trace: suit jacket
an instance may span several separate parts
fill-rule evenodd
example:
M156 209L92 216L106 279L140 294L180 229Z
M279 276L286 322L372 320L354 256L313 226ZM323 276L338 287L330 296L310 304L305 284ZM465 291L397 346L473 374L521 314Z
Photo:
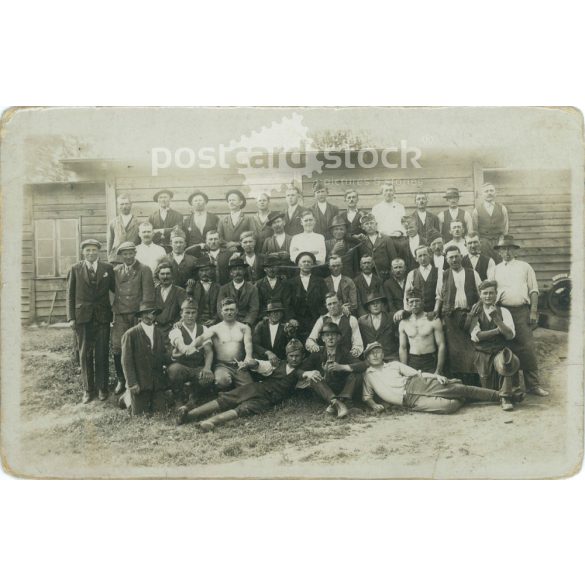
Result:
M350 372L325 372L323 365L327 362L327 352L325 347L322 347L319 352L312 353L302 362L301 369L305 371L318 370L323 375L325 383L330 386L333 390L340 390L343 386ZM366 363L352 356L348 351L344 350L338 345L335 352L335 359L336 363L344 365L349 365L353 373L360 373L365 371L368 367Z
M308 289L306 292L300 277L301 276L297 275L286 282L286 287L285 298L287 299L285 306L289 307L291 317L296 319L299 323L299 336L308 335L318 317L326 313L324 302L328 290L323 278L311 274Z
M255 257L254 267L248 266L247 269L247 279L254 284L265 276L264 268L264 257L260 254L256 252ZM246 261L245 256L244 257L244 261Z
M288 336L285 332L284 323L279 323L274 342L272 345L268 318L259 322L255 327L253 333L254 358L263 360L267 359L266 351L270 351L277 355L282 360L286 360L286 346L289 340Z
M236 225L233 224L231 215L224 216L219 220L218 229L220 239L226 242L239 242L241 234L247 231L254 231L254 227L250 217L246 215L242 212L239 220Z
M390 277L384 282L383 287L387 300L389 313L392 315L399 310L404 310L404 288L401 287L394 277ZM406 283L406 277L405 279L405 285Z
M418 234L426 240L428 240L428 235L429 231L434 230L440 233L440 224L438 216L428 211L426 213L425 223L422 222L416 210L412 214L412 215L418 227Z
M391 264L392 260L400 256L391 237L379 234L373 245L368 236L361 244L358 249L360 258L366 255L372 255L374 263L374 272L383 280L389 277L391 269Z
M263 244L265 240L273 235L273 231L271 227L265 223L262 223L257 213L250 216L250 220L252 224L256 237L256 250L259 254L262 250ZM271 219L278 212L269 212L268 219Z
M177 227L181 228L183 224L183 215L174 209L168 208L166 218L163 222L160 214L160 210L157 210L149 216L149 221L153 226L154 229L164 229L164 234L155 234L153 238L153 242L162 246L170 246L170 235L174 227Z
M161 328L155 325L153 337L155 343L151 344L150 340L140 324L127 330L122 337L122 366L128 387L138 384L142 392L156 391L166 389L166 377L162 367L170 362L170 357L166 352Z
M290 318L290 311L286 304L288 302L288 298L286 294L286 281L282 278L277 277L276 286L272 290L266 276L260 280L256 282L256 287L258 291L259 299L259 317L263 319L268 303L273 302L281 302L284 307L284 319L287 320Z
M369 343L378 342L383 346L385 360L394 359L398 359L398 353L399 345L397 335L397 331L392 320L392 316L385 312L382 312L380 326L378 330L374 328L371 314L364 315L358 319L358 323L363 342L365 348Z
M404 259L406 264L406 271L407 273L414 269L418 268L418 264L415 257L414 257L410 248L409 241L409 237L404 237L399 239L394 243L398 245L398 250L400 257ZM419 235L419 245L427 245L425 238L421 235Z
M119 264L114 268L115 284L115 295L113 305L113 310L115 314L123 314L134 313L139 310L139 306L141 302L154 302L154 282L152 272L148 266L141 264L137 259L131 269L130 275L125 275L124 264Z
M352 235L364 233L361 227L361 217L365 214L360 210L358 210L357 214L353 217L352 221L349 221L347 211L340 212L341 217L345 220L348 225L348 234Z
M238 309L236 319L253 327L257 320L259 311L259 303L258 292L255 286L249 282L245 282L237 293L232 280L230 282L222 286L219 291L217 303L217 314L221 316L221 301L225 298L233 298L237 300L237 305Z
M207 231L217 230L219 219L217 215L207 212L205 224L201 232L194 221L194 215L191 214L183 220L183 231L185 232L187 239L187 247L197 244L205 243Z
M368 285L362 273L359 273L353 281L356 287L357 297L357 305L358 303L357 311L358 317L369 313L368 312L365 306L366 299L369 294L384 294L382 280L377 275L373 274L372 275L371 285Z
M172 267L173 284L182 288L186 288L187 280L194 279L196 261L193 256L185 254L180 264L177 263L171 252L166 256Z
M81 261L71 266L67 279L66 303L68 320L75 320L78 325L92 321L100 323L110 323L112 319L112 311L109 298L109 292L114 292L115 280L113 266L98 260L96 272L96 280L95 285L91 284L88 270L85 265L85 261Z
M322 234L325 238L329 238L329 226L335 216L339 214L339 208L328 202L327 203L325 214L322 213L316 201L311 208L315 216L315 223L314 232Z
M343 305L344 304L349 303L352 314L356 314L358 305L356 286L351 278L342 275L337 292L337 295ZM336 292L334 289L332 276L328 276L325 281L328 291L333 293Z
M210 319L214 319L217 320L217 312L218 298L220 289L220 285L214 282L210 284L209 293L209 303ZM198 322L200 321L204 311L203 305L204 301L204 289L200 281L197 281L193 290L193 302L198 308Z
M302 212L306 209L300 205L298 205L294 212L292 217L289 217L288 212L288 207L285 213L285 230L288 235L293 236L303 232L303 229L300 221Z
M279 246L274 235L271 236L264 240L262 248L262 254L265 255L278 253L285 252L290 262L290 245L292 240L292 236L286 233L284 241L283 246Z
M118 247L124 242L129 241L139 245L140 239L138 234L139 230L139 222L133 215L127 226L125 228L121 216L118 216L110 222L107 234L107 244L108 262L118 262L122 261L118 258L117 251Z
M176 323L180 318L181 305L186 297L186 293L184 289L173 284L169 292L165 301L163 301L161 291L161 286L160 284L155 287L155 305L163 311L156 317L156 323L164 327Z
M359 241L350 236L343 239L344 250L340 251L336 251L335 254L340 256L342 260L342 274L353 279L359 271L359 256L358 258ZM333 250L338 241L334 239L330 239L325 241L327 262L333 253Z

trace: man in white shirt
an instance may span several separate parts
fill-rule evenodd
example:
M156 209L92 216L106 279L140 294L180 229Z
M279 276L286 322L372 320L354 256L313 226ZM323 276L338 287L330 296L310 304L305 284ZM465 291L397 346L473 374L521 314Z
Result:
M313 328L306 342L306 349L312 353L320 351L320 347L318 342L324 323L328 322L332 322L339 326L342 334L342 338L340 344L341 349L350 352L353 357L359 357L363 351L363 344L357 320L353 315L345 315L340 301L335 293L328 293L325 297L325 306L328 311L326 315L321 316L317 319Z
M399 236L405 233L401 221L405 214L405 210L404 206L395 200L395 190L392 181L387 181L382 184L381 193L383 197L382 201L373 206L371 213L373 214L377 222L378 229L381 234L389 236Z
M317 264L324 264L326 257L326 249L324 236L315 232L314 233L315 221L314 213L310 210L303 210L301 217L301 221L303 232L293 236L290 245L290 259L295 262L298 256L301 252L310 252L315 256Z
M527 392L540 396L546 396L550 393L543 389L540 384L537 359L532 330L538 323L538 301L539 291L535 273L532 267L527 263L516 259L516 253L520 247L511 235L503 235L494 249L502 255L503 261L495 266L494 277L498 287L498 304L509 310L514 321L516 335L513 342L508 345L520 360L520 366L523 372Z
M141 242L136 248L136 258L140 263L149 267L153 274L159 262L165 258L167 254L163 247L153 243L153 226L148 222L142 222L139 227L139 235Z
M376 397L389 406L399 406L415 411L442 414L451 414L460 409L467 401L500 402L501 394L497 391L450 381L444 376L432 373L421 372L405 364L396 361L384 363L384 352L381 344L374 342L366 347L364 354L368 365L363 382L363 400L368 407L375 412L382 412L386 406L376 401Z
M479 275L482 281L488 279L493 281L495 267L496 265L493 259L489 255L481 253L481 244L478 233L473 232L469 232L465 238L468 254L463 259L462 265L465 267L472 267Z

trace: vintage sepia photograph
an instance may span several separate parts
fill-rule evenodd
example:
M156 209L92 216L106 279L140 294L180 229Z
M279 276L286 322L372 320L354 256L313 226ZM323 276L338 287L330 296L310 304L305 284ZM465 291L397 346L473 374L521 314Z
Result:
M2 250L2 462L7 473L26 478L185 478L538 479L568 477L580 472L583 455L583 160L583 116L573 108L300 107L296 108L12 108L3 113L1 134Z

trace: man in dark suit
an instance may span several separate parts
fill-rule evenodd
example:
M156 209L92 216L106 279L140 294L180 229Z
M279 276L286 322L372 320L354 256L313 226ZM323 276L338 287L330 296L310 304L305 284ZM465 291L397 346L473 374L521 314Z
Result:
M194 278L196 259L191 255L185 254L186 236L182 230L178 229L172 232L170 238L172 250L167 256L168 262L171 266L173 283L177 286L185 289L188 285L192 287L195 283Z
M121 262L117 255L118 247L124 242L130 241L136 244L140 244L139 231L139 221L131 214L132 204L130 198L126 195L119 195L117 199L120 214L110 222L107 235L107 245L108 261L114 265Z
M221 285L226 284L229 280L228 262L234 253L234 248L229 249L221 246L219 232L216 230L209 230L206 235L206 242L203 244L196 244L188 248L185 253L196 258L207 257L215 268L215 272L214 281Z
M191 295L193 303L197 308L197 321L207 327L210 327L218 321L217 308L217 302L219 294L220 286L215 280L215 267L208 256L203 256L196 261L197 279L195 285L192 290L186 291Z
M285 232L285 213L279 212L267 220L267 224L273 229L273 235L265 239L263 243L262 250L262 255L277 255L282 264L290 264L290 246L292 237Z
M288 308L285 304L287 300L285 292L286 284L285 277L280 274L280 261L278 255L270 255L265 258L264 265L265 277L256 282L259 298L259 317L262 318L266 315L266 309L269 303L279 302L284 307L285 315L285 319L288 319Z
M114 291L114 273L112 265L98 260L98 254L102 244L98 240L89 239L81 242L81 248L84 259L70 267L67 280L67 318L70 325L75 332L79 351L82 380L84 391L82 400L84 404L91 402L97 390L100 401L107 400L109 378L108 351L112 313L109 297L109 293Z
M149 216L149 222L152 224L154 232L153 243L163 246L168 253L171 249L170 242L170 237L171 231L175 228L181 228L183 222L183 218L182 214L171 208L170 203L174 195L172 191L168 190L160 190L153 196L153 200L158 203L159 209Z
M190 206L193 212L183 221L183 230L187 237L186 245L189 247L198 244L204 244L206 241L206 234L211 230L217 230L219 219L217 215L207 212L208 196L203 191L197 190L189 195L188 200Z
M221 304L223 299L230 298L235 300L237 305L236 321L246 324L253 328L257 320L259 311L259 303L258 292L255 286L249 282L245 282L245 277L247 266L240 256L229 260L229 272L231 281L221 287L218 295L217 306L217 313L221 315Z
M360 240L348 234L348 225L345 218L340 214L333 219L329 228L331 238L325 240L327 259L328 260L335 255L341 257L342 263L342 274L347 277L353 279L359 271L359 262L358 251Z
M153 303L142 302L135 315L141 322L125 332L122 338L122 363L127 386L126 392L119 400L119 407L128 408L132 415L137 415L164 409L165 403L164 392L167 388L167 383L164 366L170 364L170 356L165 350L163 336L160 329L155 323L155 319L159 311Z
M474 232L469 232L465 237L465 243L469 254L463 257L462 264L463 268L472 268L479 274L481 281L488 280L493 280L496 264L491 256L483 250L478 234Z
M367 296L371 294L382 295L383 284L381 279L377 275L373 274L373 258L369 255L364 255L360 260L360 265L361 271L354 280L357 296L357 316L360 317L369 313L366 304Z
M361 226L361 219L365 213L358 209L359 199L359 195L355 189L349 189L345 191L345 202L347 206L347 211L341 211L339 215L347 224L347 230L349 235L354 235L363 234L364 232Z
M391 270L391 261L400 256L391 237L380 234L377 228L377 222L373 214L369 213L363 216L361 221L365 234L360 245L359 250L360 259L363 256L371 256L373 260L374 273L383 281L389 277Z
M315 222L314 232L321 234L326 238L329 236L329 227L333 220L339 213L339 208L331 204L327 201L328 189L326 185L322 181L318 180L313 183L313 187L315 202L311 208L314 214Z
M292 237L303 232L303 228L301 224L301 216L305 209L299 204L299 200L301 193L298 187L292 183L287 185L285 197L288 205L285 214L285 230L288 235Z
M417 193L415 196L415 201L416 209L411 216L414 220L417 226L418 233L427 241L429 233L434 230L439 232L440 228L440 224L438 216L428 211L427 212L428 196L426 193Z
M342 274L342 260L340 256L334 255L329 260L329 267L330 275L325 278L325 283L330 293L335 293L341 303L347 311L353 315L357 314L357 293L355 285L352 279Z
M170 263L166 262L161 262L158 266L155 273L155 278L159 281L155 288L155 305L161 311L156 318L156 323L160 328L164 338L165 346L170 350L170 344L168 336L170 331L173 326L180 318L181 308L182 304L186 298L186 293L184 289L173 284L172 268Z
M113 305L114 321L112 331L112 349L118 382L115 391L116 395L122 393L126 386L121 356L122 348L121 342L123 334L136 324L136 312L139 308L141 302L154 303L154 283L152 271L149 267L140 263L136 258L136 246L131 242L125 242L119 247L118 252L123 262L114 268L115 286L115 293Z
M241 233L240 242L243 251L242 258L247 265L247 272L246 279L254 284L264 277L264 257L260 254L256 252L256 237L255 233L251 231Z
M402 219L402 223L406 236L399 238L396 240L399 256L405 260L407 273L419 266L416 259L416 249L427 244L426 239L419 234L417 223L411 216L404 216Z
M364 346L366 347L371 343L377 342L381 344L384 350L384 362L395 361L399 360L399 346L396 327L393 321L392 314L388 314L385 309L386 298L383 294L369 294L366 300L366 306L369 313L359 318L358 323Z
M254 358L265 360L269 360L273 366L277 366L280 360L286 359L286 346L290 338L287 332L288 329L283 321L284 317L284 308L281 302L275 301L268 304L265 311L267 318L260 321L254 328L253 336Z
M394 321L401 320L404 310L404 296L406 281L406 266L405 262L402 258L398 258L392 261L391 276L383 283L383 290L387 300L389 314L390 313L394 315Z

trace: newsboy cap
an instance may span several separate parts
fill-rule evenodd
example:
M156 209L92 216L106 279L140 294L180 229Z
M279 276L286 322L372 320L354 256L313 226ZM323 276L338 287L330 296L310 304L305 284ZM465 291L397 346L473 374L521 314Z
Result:
M323 326L321 330L321 334L330 333L335 333L341 336L341 332L339 327L336 323L330 322L326 322Z
M301 341L295 338L296 339L291 339L287 344L285 348L285 351L287 354L296 351L303 351L304 347Z
M101 249L102 245L98 240L94 239L87 239L83 241L82 241L80 246L82 251L86 246L95 246L99 249Z
M117 250L118 254L126 250L136 250L136 245L132 242L128 241L121 243Z
M228 263L228 268L241 267L246 267L248 266L241 257L237 257L235 258L231 258Z
M369 353L375 349L383 349L383 346L378 342L373 342L369 344L368 344L365 349L363 354L366 359L369 354Z

